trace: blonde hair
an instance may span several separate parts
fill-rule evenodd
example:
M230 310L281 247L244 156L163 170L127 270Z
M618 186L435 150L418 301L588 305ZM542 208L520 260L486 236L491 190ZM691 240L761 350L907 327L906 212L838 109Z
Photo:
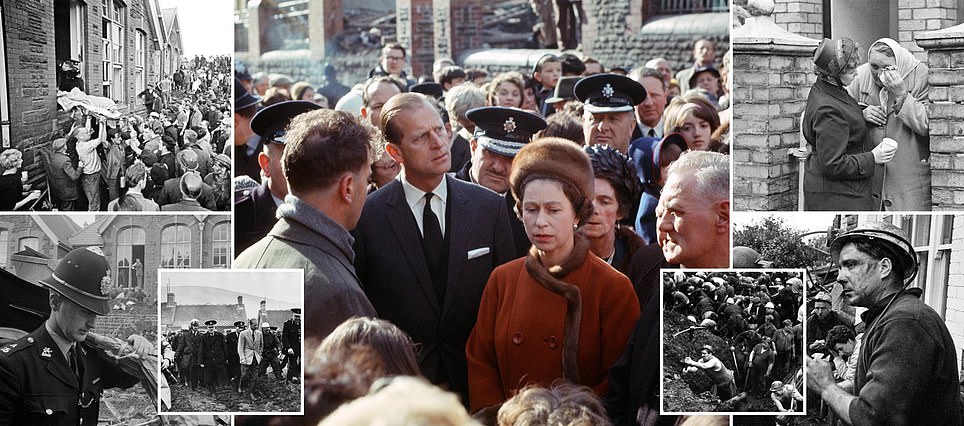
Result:
M5 170L12 169L18 167L20 162L22 159L22 153L16 149L11 148L3 151L0 155L0 166Z
M406 376L393 377L386 386L373 391L368 395L341 406L319 424L323 426L328 425L350 425L377 424L383 426L416 426L423 425L460 426L479 425L468 414L456 395L442 390L428 383L423 379ZM373 387L379 387L379 381Z

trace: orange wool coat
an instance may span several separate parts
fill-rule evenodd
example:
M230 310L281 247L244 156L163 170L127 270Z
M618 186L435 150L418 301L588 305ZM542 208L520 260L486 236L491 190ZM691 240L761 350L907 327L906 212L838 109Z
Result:
M466 346L468 366L469 394L471 412L506 401L517 390L528 384L548 385L563 375L562 353L567 305L564 297L548 290L538 283L524 267L525 257L498 266L492 273L484 290L477 321ZM608 370L623 352L639 314L639 305L631 283L627 278L595 255L588 254L584 263L560 280L579 287L582 304L578 351L579 384L591 387L600 396L606 391Z

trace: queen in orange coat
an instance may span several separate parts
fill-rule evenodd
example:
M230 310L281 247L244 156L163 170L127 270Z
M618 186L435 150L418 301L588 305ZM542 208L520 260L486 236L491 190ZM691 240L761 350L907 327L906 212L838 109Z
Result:
M601 396L607 389L607 371L623 351L639 314L639 307L632 285L626 277L589 251L589 240L574 229L593 214L594 177L588 156L574 142L556 138L544 138L528 144L515 156L510 173L510 185L529 238L533 245L528 255L497 267L492 273L484 291L477 320L466 347L468 370L470 408L473 413L484 409L492 411L527 384L548 385L558 379L588 386Z

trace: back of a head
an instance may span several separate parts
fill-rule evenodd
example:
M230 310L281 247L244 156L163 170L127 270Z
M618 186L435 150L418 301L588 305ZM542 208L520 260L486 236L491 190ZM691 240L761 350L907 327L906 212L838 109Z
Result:
M391 426L417 426L426 425L449 426L460 426L479 425L466 411L456 395L442 390L430 384L423 379L411 377L395 377L387 385L371 392L370 394L342 406L319 424L323 425L370 425Z
M729 177L730 173L729 156L718 153L707 151L687 151L682 154L679 159L672 163L667 172L667 181L674 175L691 175L696 177L697 187L689 191L720 200L729 199L729 192L730 184Z
M197 199L202 190L203 181L198 174L191 172L187 172L181 177L180 184L180 188L183 195L193 199Z
M578 425L606 426L610 424L602 403L589 387L567 383L557 383L548 388L533 386L526 387L502 405L498 412L498 426L504 426Z
M137 162L132 165L125 170L125 175L127 182L128 187L136 187L140 183L146 179L147 173L147 169L145 165L139 162Z
M117 199L117 203L113 207L112 211L141 211L144 209L141 205L134 197L129 194L124 194Z
M183 150L179 152L179 154L182 168L189 170L197 170L199 165L198 162L198 155L195 151L191 150Z
M564 53L559 58L562 65L562 76L580 76L586 71L586 67L582 60L576 55L569 53Z
M356 345L363 345L369 347L378 355L384 368L384 373L389 376L400 375L420 375L414 344L410 336L393 324L384 320L372 318L360 317L347 320L334 329L322 342L316 351L315 358L350 353Z
M460 119L465 119L465 115L468 110L480 107L485 106L485 99L484 92L476 86L469 84L455 86L447 92L445 99L445 108L448 112L451 121L456 121Z
M583 129L582 121L574 116L564 112L558 112L546 118L547 127L536 134L533 138L556 137L566 139L574 142L581 146L585 146L585 135Z
M292 194L327 189L345 172L356 172L368 166L371 153L371 142L372 134L369 126L363 125L358 117L348 112L323 109L318 109L295 117L288 126L284 153L282 157L283 172Z

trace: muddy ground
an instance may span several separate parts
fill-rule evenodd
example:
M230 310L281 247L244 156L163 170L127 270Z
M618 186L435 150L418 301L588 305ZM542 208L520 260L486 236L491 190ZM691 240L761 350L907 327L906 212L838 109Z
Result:
M236 388L226 385L216 390L214 395L206 389L199 387L195 390L180 384L174 385L171 390L172 398L172 407L166 411L175 412L273 412L281 413L297 412L301 410L301 385L276 381L273 376L269 378L261 378L254 390L255 397L253 401L248 394L239 394Z

